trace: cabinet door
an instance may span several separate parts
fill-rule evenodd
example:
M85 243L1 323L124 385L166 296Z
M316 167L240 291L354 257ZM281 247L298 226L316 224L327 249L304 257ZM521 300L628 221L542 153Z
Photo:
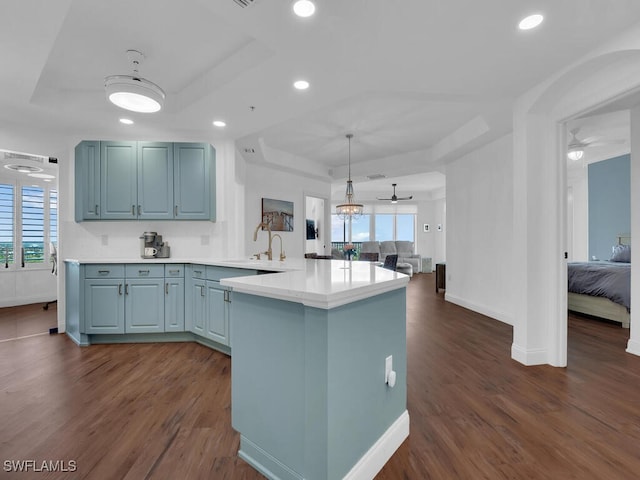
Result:
M164 279L160 278L138 278L134 279L127 279L125 287L125 333L151 333L164 332L165 319L164 312Z
M184 278L165 278L165 332L181 332L185 331L185 305Z
M206 220L215 220L215 188L211 189L215 184L215 151L210 145L195 143L175 143L174 148L174 218L179 219Z
M227 305L227 290L220 286L219 282L213 281L207 281L207 297L208 302L206 331L205 336L208 338L224 345L229 345L229 319Z
M174 218L173 191L173 143L139 142L137 152L137 214L139 219L170 219Z
M84 281L84 330L80 333L93 334L119 334L124 333L124 316L125 314L123 290L124 279L112 278L107 279L88 279Z
M135 219L137 215L137 161L136 142L101 142L100 170L101 174L100 182L101 214L101 219Z
M205 280L197 279L192 279L190 283L190 307L188 310L188 317L185 319L186 329L195 334L203 336L205 335L205 318L207 309L206 294L207 293Z
M96 220L100 218L100 143L96 141L84 141L75 147L75 221L78 222L85 220Z

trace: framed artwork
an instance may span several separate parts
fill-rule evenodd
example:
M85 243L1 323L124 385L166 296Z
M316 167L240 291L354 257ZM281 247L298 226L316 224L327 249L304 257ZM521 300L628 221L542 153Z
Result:
M294 206L293 202L264 198L262 198L262 222L269 224L272 231L293 231Z

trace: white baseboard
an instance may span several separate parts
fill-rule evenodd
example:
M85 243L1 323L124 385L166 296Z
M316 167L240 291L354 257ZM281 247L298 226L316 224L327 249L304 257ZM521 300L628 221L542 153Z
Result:
M511 353L512 358L517 361L527 366L539 365L548 364L548 353L546 349L532 349L528 350L521 347L515 344L512 344Z
M633 339L629 339L626 351L628 353L640 356L640 341L635 340Z
M344 478L344 480L372 480L387 462L408 436L410 421L408 411L405 410L398 418L354 466Z
M478 304L461 298L449 293L445 293L445 300L460 306L505 323L513 326L513 321L512 317L504 312L498 311L484 305Z
M55 298L50 297L36 296L31 297L13 298L9 299L0 301L0 308L18 306L24 305L41 303L43 304L55 300Z

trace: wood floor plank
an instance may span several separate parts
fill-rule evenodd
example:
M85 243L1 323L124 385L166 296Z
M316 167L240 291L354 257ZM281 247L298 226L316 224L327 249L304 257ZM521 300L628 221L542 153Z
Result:
M629 331L614 324L571 315L569 319L568 368L524 367L510 358L512 327L444 301L444 292L435 293L433 274L414 274L407 293L408 405L411 434L378 475L378 480L541 479L638 479L640 464L640 358L624 352ZM80 348L63 335L46 335L0 342L0 459L74 460L79 470L74 474L55 472L34 475L0 472L1 478L86 479L210 479L251 480L265 478L237 457L240 436L231 428L231 358L195 343L102 345ZM11 310L0 309L0 332L16 331L21 315L34 325L39 317L50 315L38 305Z

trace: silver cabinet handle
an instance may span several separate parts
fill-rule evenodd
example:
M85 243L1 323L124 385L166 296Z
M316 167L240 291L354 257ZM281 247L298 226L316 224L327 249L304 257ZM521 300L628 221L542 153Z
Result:
M140 270L138 271L139 275L149 275L150 271L151 270Z
M179 274L180 272L180 270L169 270L169 274Z
M168 282L166 283L165 284L165 294L168 295L169 293L169 286Z
M131 214L133 216L135 216L135 205L132 205Z
M110 270L98 270L98 274L101 275L108 275L110 272Z
M201 275L202 273L202 271L200 270L194 270L193 273L196 274Z
M178 207L176 204L174 207L174 217L177 217L178 215Z
M128 290L128 286L130 285L126 284L125 285L125 295L128 295L129 294Z
M205 296L205 294L204 285L200 285L199 287L200 287L201 296Z
M137 211L139 217L141 214L141 206L139 205L137 207Z
M118 287L118 294L121 295L122 295L122 284L119 284Z
M98 204L95 205L95 210L94 210L96 217L98 214Z
M231 302L230 297L230 292L229 290L225 290L224 293L224 301L228 303L230 303Z

